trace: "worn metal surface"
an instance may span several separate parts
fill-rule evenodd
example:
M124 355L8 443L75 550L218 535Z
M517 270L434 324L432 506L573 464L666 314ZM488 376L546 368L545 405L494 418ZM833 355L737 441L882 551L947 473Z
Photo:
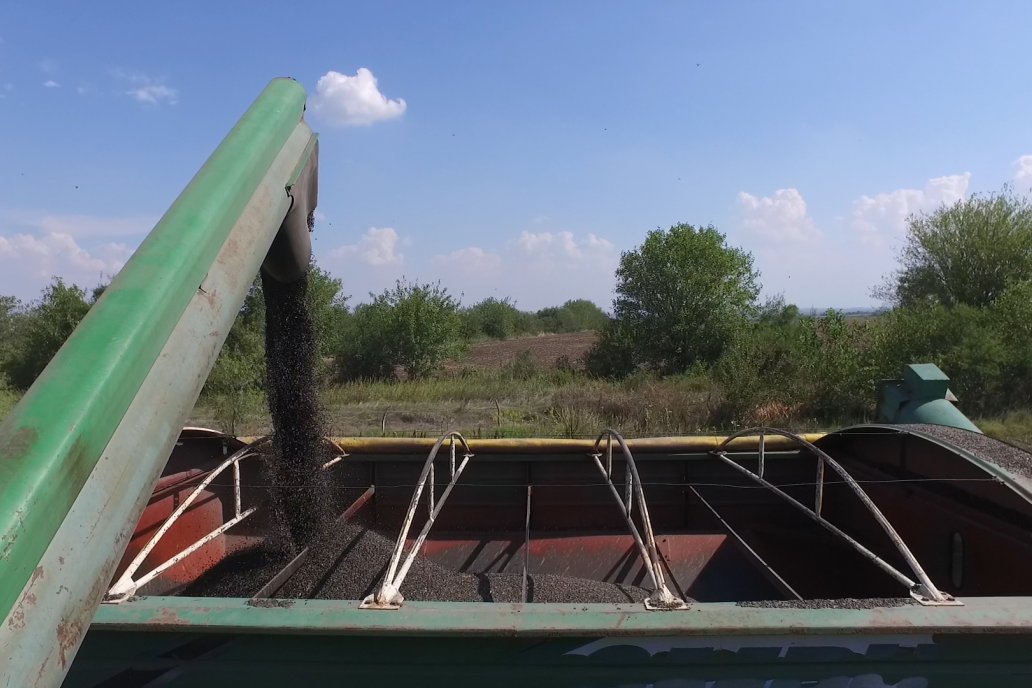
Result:
M354 635L419 635L425 637L445 635L544 636L704 635L801 635L825 633L1032 633L1032 597L975 598L963 607L927 607L918 605L868 609L795 609L742 607L732 603L699 603L689 611L665 614L649 613L639 605L451 603L409 602L395 613L383 614L360 609L350 600L308 600L284 601L278 606L254 606L244 598L137 598L121 605L104 605L98 610L92 628L99 630L140 631L181 631L190 629L223 632L332 633Z
M6 616L11 609L123 417L237 221L271 164L301 120L305 98L303 87L290 80L275 80L263 92L168 210L0 428L0 560L4 573L0 578L0 608Z
M293 636L258 634L214 637L176 633L134 637L112 632L90 636L87 650L96 659L71 675L68 687L209 686L241 685L252 686L308 685L552 687L633 688L884 688L937 688L961 686L1025 687L1030 683L1030 636L982 637L967 635L897 634L816 635L803 637L775 635L629 637L513 638L455 637L346 637L322 635ZM127 657L122 664L104 658Z
M20 677L31 677L26 685L57 685L67 669L97 605L175 441L183 421L197 397L247 290L288 205L282 185L312 135L306 124L295 122L292 134L237 220L198 284L187 291L193 297L145 376L133 400L100 454L100 458L53 537L37 544L46 551L34 563L34 573L19 592L11 611L0 628L0 665ZM4 584L13 584L16 570L4 561ZM17 551L18 557L31 557L29 548Z

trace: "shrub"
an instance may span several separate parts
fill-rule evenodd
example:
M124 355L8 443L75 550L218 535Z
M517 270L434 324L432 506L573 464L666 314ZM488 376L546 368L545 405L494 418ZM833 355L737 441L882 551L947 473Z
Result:
M401 367L411 379L425 377L438 369L442 360L457 348L461 326L457 301L439 283L431 284L408 283L400 279L394 287L375 297L371 303L359 306L351 319L337 356L337 376L344 380L367 379L384 379L394 377L396 368Z

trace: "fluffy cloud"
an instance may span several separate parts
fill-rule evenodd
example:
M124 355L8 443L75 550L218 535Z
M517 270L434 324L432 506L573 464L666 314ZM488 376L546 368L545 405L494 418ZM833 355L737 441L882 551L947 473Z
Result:
M767 239L782 241L800 241L817 236L819 233L807 210L807 204L798 190L794 188L776 190L772 197L758 197L743 191L738 194L737 203L745 229Z
M341 246L331 252L331 258L349 258L356 257L364 264L375 267L400 266L404 263L404 255L398 252L399 234L392 228L374 228L367 230L356 244Z
M1014 174L1013 181L1016 186L1018 191L1028 191L1032 186L1032 155L1023 155L1013 162Z
M931 211L944 204L951 204L966 197L970 180L970 173L940 177L929 180L923 189L901 189L872 196L863 195L853 203L852 226L868 240L879 241L882 234L887 232L897 234L905 230L907 217L915 213Z
M401 116L407 108L405 99L390 100L380 92L376 78L369 69L363 67L358 69L353 77L334 71L329 71L318 80L311 102L313 111L330 124L344 126L368 125L379 121L393 119Z
M24 299L33 299L52 277L57 276L82 286L93 286L109 278L118 272L132 253L133 249L124 243L107 243L88 249L84 248L71 235L55 233L38 236L27 234L16 234L0 237L0 293L12 294Z
M590 233L582 240L578 241L572 232L567 231L553 232L536 232L523 231L514 243L516 248L525 255L536 258L539 264L550 264L559 260L566 264L584 262L589 263L597 259L604 259L615 256L615 249L610 241Z
M51 79L49 79L42 83L45 88L60 88L60 83L57 82Z

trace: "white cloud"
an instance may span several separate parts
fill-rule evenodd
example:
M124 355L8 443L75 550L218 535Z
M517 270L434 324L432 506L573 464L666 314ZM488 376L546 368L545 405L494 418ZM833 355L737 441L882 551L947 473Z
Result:
M368 229L356 244L341 246L331 252L331 257L336 258L355 256L364 264L375 267L396 266L402 265L404 261L404 255L398 252L399 234L392 228L373 228Z
M432 265L452 268L456 270L491 271L497 270L501 266L502 260L497 253L485 250L479 247L468 247L453 251L446 255L437 255L431 258Z
M61 84L51 79L43 82L43 86L47 88L60 88Z
M55 275L84 287L96 285L117 273L132 254L133 248L123 243L105 243L88 250L80 245L71 235L58 233L39 236L18 233L0 238L0 293L11 294L24 299L32 299Z
M797 241L812 238L820 234L814 222L808 214L807 205L799 191L794 188L776 190L772 197L758 197L743 191L738 194L737 203L742 216L743 226L749 231L768 239L783 241Z
M407 106L404 99L390 100L379 91L376 78L369 69L363 67L358 69L353 77L334 71L329 71L318 80L311 102L313 112L325 119L328 123L341 126L369 125L378 121L393 119L401 116L405 111Z
M880 242L883 234L887 233L891 235L904 231L907 217L916 213L932 211L944 204L948 205L966 197L971 176L969 172L964 174L939 177L929 180L923 189L901 189L872 196L863 195L853 203L852 225L866 240Z
M578 241L572 232L567 231L553 232L535 232L523 231L515 242L515 246L525 255L536 258L539 262L551 264L556 261L590 262L597 259L605 259L615 256L615 248L610 241L590 233L582 240Z
M173 105L178 102L176 90L167 86L154 84L136 87L125 92L139 102L147 104L157 105L163 102Z
M1019 191L1023 190L1027 191L1032 185L1032 155L1023 155L1013 162L1014 174L1013 180Z
M123 92L138 102L149 105L169 104L174 106L178 101L178 91L164 83L164 79L157 78L138 72L129 72L122 70L114 70L111 75L130 83L132 87Z

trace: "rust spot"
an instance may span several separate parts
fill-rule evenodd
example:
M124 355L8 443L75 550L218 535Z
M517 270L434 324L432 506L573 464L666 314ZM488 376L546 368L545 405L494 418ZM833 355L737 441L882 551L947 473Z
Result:
M290 608L295 604L295 600L289 599L250 599L247 603L248 606L263 608Z
M31 607L35 606L37 599L34 593L26 593L12 612L8 620L9 629L17 630L25 627L25 606Z
M159 628L163 626L180 626L189 623L183 619L174 611L168 608L161 608L152 618L152 622Z
M69 662L74 655L74 651L78 644L82 636L82 626L80 621L66 621L60 623L56 630L58 645L60 663L63 670L66 670Z

